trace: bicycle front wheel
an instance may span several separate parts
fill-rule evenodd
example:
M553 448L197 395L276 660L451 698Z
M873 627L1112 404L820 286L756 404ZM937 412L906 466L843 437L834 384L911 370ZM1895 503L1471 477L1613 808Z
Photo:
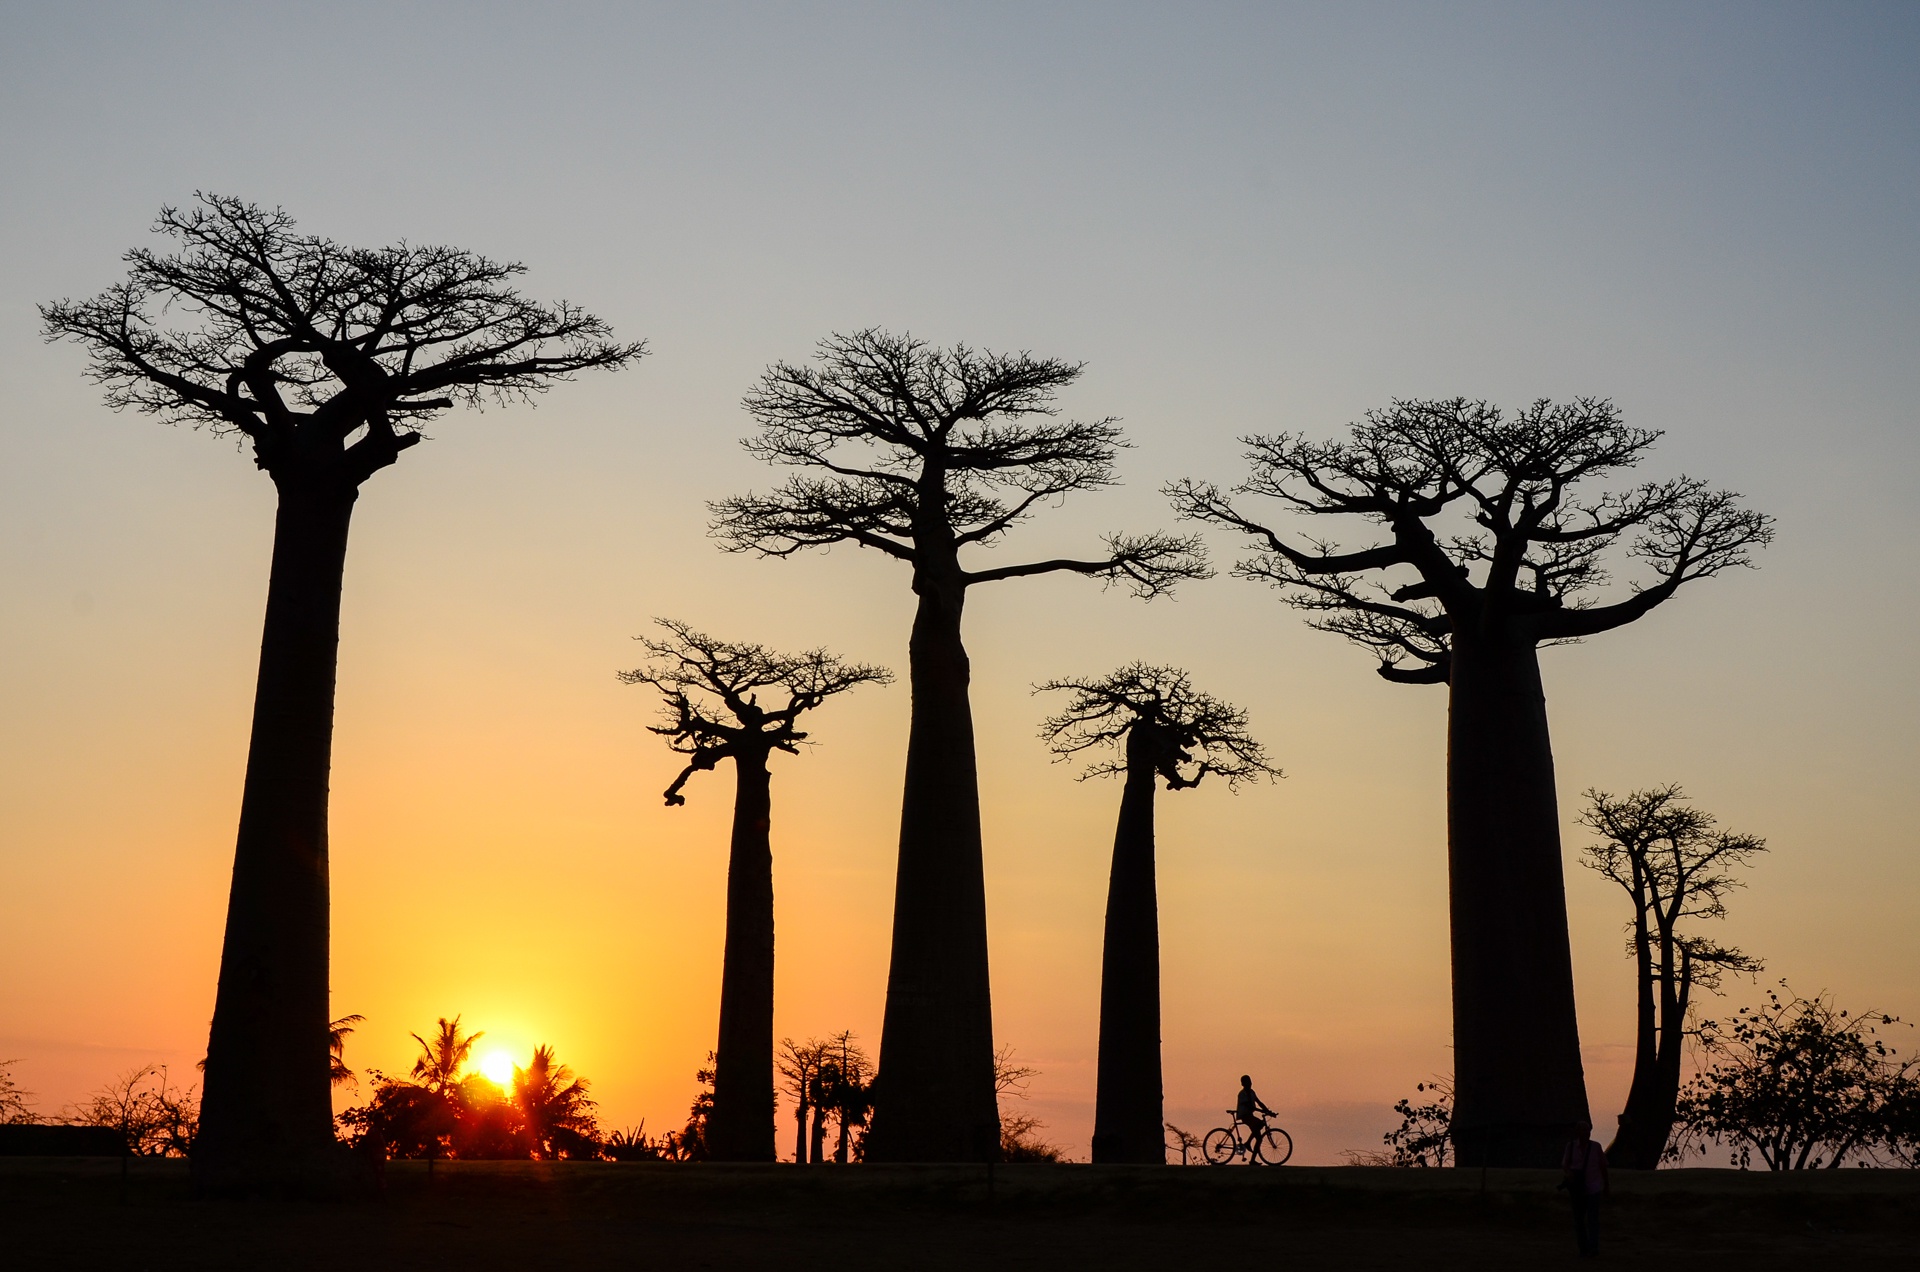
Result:
M1284 1129L1269 1126L1265 1131L1260 1144L1256 1160L1268 1165L1282 1165L1289 1159L1293 1150L1293 1145L1289 1134Z
M1210 1164L1221 1165L1227 1164L1233 1160L1239 1148L1231 1128L1216 1128L1207 1133L1203 1141L1202 1149L1205 1160Z

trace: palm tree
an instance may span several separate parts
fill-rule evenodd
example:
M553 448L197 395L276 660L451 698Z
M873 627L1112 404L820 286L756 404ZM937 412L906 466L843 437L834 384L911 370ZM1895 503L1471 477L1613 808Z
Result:
M556 1061L552 1047L544 1045L536 1047L527 1067L515 1069L512 1098L520 1113L532 1155L540 1160L597 1156L599 1133L594 1113L595 1103L588 1095L589 1081L575 1077L569 1067Z
M421 1053L412 1066L411 1076L435 1094L446 1095L458 1085L460 1072L469 1059L472 1047L484 1034L484 1030L463 1036L460 1030L461 1017L457 1015L450 1022L444 1017L438 1018L435 1035L429 1040L416 1033L410 1035L420 1044Z
M663 724L651 728L689 761L664 795L668 806L684 804L682 789L693 774L732 760L737 778L728 872L727 917L712 1116L705 1135L709 1157L725 1161L774 1161L775 1098L773 1085L774 923L770 837L771 795L768 761L773 751L795 753L808 735L797 728L797 719L831 697L865 683L888 683L892 676L882 668L844 662L818 649L794 656L776 654L761 646L718 641L672 620L657 620L671 636L666 640L641 639L653 658L647 666L619 674L624 683L650 685L664 695ZM763 705L757 695L767 691L775 700Z
M332 1084L336 1086L343 1083L358 1084L352 1070L344 1064L344 1049L346 1037L354 1031L354 1026L363 1022L364 1017L358 1014L350 1014L330 1022L328 1031L329 1035L330 1074Z
M1124 774L1125 780L1114 847L1104 939L1093 1161L1098 1162L1165 1162L1161 1056L1160 981L1154 815L1157 777L1172 790L1191 788L1212 773L1234 786L1244 779L1280 776L1246 731L1244 712L1193 688L1183 670L1134 663L1100 679L1056 680L1038 687L1040 691L1069 691L1073 695L1064 711L1046 721L1041 732L1061 758L1094 749L1104 753L1081 776Z

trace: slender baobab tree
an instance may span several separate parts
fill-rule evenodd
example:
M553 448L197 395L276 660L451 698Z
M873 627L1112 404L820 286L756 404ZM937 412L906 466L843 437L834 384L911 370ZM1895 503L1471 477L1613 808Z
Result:
M1350 440L1320 443L1287 434L1249 439L1252 477L1238 489L1310 518L1339 517L1379 527L1374 544L1353 549L1268 528L1212 484L1182 480L1167 489L1182 515L1246 532L1260 545L1236 572L1277 586L1320 627L1371 648L1390 682L1449 685L1448 808L1456 1101L1452 1128L1460 1165L1553 1166L1573 1128L1588 1118L1574 1002L1557 805L1538 647L1599 634L1642 618L1688 583L1745 564L1773 533L1768 518L1685 476L1581 498L1575 488L1636 465L1660 434L1626 426L1607 400L1540 401L1509 416L1482 402L1400 401L1354 425ZM1648 574L1613 603L1593 604L1585 593L1608 580L1610 549L1623 543Z
M904 788L889 980L868 1161L991 1160L998 1152L985 900L968 657L960 636L963 607L974 585L1062 571L1122 582L1148 598L1207 572L1197 539L1162 534L1107 536L1104 555L967 568L962 557L995 541L1034 511L1068 494L1113 485L1115 452L1123 444L1115 420L1059 421L1055 396L1080 376L1079 364L968 348L937 349L911 337L868 330L823 340L814 365L775 364L743 402L761 428L746 446L760 458L800 469L773 493L732 498L713 505L716 534L729 549L785 557L805 548L854 543L908 564L917 601L909 658L912 705Z
M890 673L878 667L846 663L819 649L789 657L759 646L718 641L679 622L662 619L666 639L640 638L651 656L648 665L618 674L623 682L653 687L665 697L661 724L650 729L689 761L664 794L669 807L684 804L683 788L693 774L732 760L737 778L729 862L722 990L712 1109L705 1128L708 1157L724 1161L774 1161L774 920L770 828L770 756L775 750L795 754L808 735L797 728L800 717L833 696L863 684L891 682Z
M1041 734L1060 758L1096 751L1081 777L1125 775L1114 847L1104 933L1093 1162L1164 1163L1166 1154L1162 1095L1160 978L1155 829L1157 779L1173 791L1195 787L1211 773L1233 788L1245 779L1280 775L1247 731L1245 712L1192 687L1188 675L1179 669L1134 663L1098 679L1060 679L1037 686L1039 691L1064 691L1072 694L1063 711L1045 721Z
M1584 848L1582 864L1623 888L1634 903L1628 954L1635 960L1637 993L1635 1065L1627 1101L1607 1156L1610 1166L1655 1170L1665 1153L1675 1124L1686 1023L1695 987L1718 993L1725 972L1758 973L1761 960L1680 928L1686 920L1724 918L1726 894L1742 883L1729 873L1765 850L1764 839L1717 829L1714 816L1687 803L1680 786L1668 785L1617 798L1603 791L1588 790L1589 805L1578 820L1601 837Z
M342 577L350 518L361 484L423 438L424 421L459 403L521 400L584 369L622 367L642 355L642 345L613 343L605 323L567 303L540 305L510 286L523 269L453 248L409 245L360 250L297 232L290 216L228 197L202 195L196 207L163 209L155 229L176 243L171 255L139 248L127 254L128 278L92 299L42 306L47 335L81 342L108 402L245 440L278 491L278 509L251 736L219 980L208 1046L202 1125L192 1153L196 1186L216 1190L321 1185L344 1168L334 1143L329 1081L327 805Z

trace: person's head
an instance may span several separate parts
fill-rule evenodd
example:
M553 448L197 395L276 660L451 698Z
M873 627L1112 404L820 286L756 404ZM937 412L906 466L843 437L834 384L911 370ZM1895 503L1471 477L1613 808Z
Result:
M1584 1120L1576 1124L1576 1130L1578 1138L1585 1139L1590 1138L1592 1130L1592 1124L1590 1120Z
M1251 1089L1251 1080L1250 1075L1241 1075L1240 1083L1243 1088Z

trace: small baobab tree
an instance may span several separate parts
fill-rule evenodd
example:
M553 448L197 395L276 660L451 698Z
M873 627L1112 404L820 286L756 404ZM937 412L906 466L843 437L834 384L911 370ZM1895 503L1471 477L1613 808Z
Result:
M1731 873L1765 850L1764 839L1717 829L1714 816L1687 803L1680 786L1669 785L1619 796L1588 790L1589 805L1578 820L1601 837L1584 848L1582 864L1622 887L1633 904L1628 951L1636 969L1636 1031L1635 1064L1626 1105L1607 1153L1610 1166L1654 1170L1664 1157L1673 1131L1688 1017L1694 988L1718 992L1725 972L1758 973L1761 960L1682 928L1690 921L1724 918L1726 896L1741 883Z
M1288 434L1248 438L1253 475L1235 492L1274 500L1288 512L1375 526L1375 542L1352 548L1271 528L1214 485L1187 479L1166 489L1183 516L1245 532L1258 546L1235 572L1276 586L1319 627L1370 648L1389 682L1449 685L1447 777L1456 1100L1451 1128L1460 1165L1555 1166L1570 1133L1589 1119L1575 1010L1553 766L1539 647L1594 636L1641 619L1689 583L1744 565L1773 535L1768 518L1685 476L1586 497L1577 489L1636 466L1660 434L1628 426L1605 400L1541 401L1509 415L1481 401L1398 401L1353 426L1350 439L1323 443ZM1647 572L1612 603L1593 603L1620 549Z
M868 1158L875 1161L991 1160L1000 1143L991 1072L994 1052L976 759L961 615L971 588L984 583L1063 572L1123 582L1146 598L1206 572L1198 540L1165 534L1107 536L1104 554L973 567L966 559L1066 494L1112 486L1121 436L1115 420L1058 420L1057 394L1081 376L1078 363L955 347L940 350L912 337L870 330L824 339L813 366L775 363L743 400L761 430L745 444L758 457L799 470L771 494L739 496L713 504L715 534L730 549L784 558L803 549L851 542L907 564L918 603L908 647L912 703L902 809L889 979Z
M333 1136L328 1038L328 794L342 581L350 517L363 482L423 439L423 423L459 403L522 400L585 369L622 367L642 355L642 345L614 343L604 322L567 303L541 304L520 296L511 285L523 269L455 248L410 245L361 250L297 232L291 216L229 197L203 195L194 208L163 208L155 228L179 246L171 255L137 248L126 255L127 279L93 298L41 306L46 334L84 345L108 403L243 439L277 488L278 507L251 735L218 984L206 1058L202 1125L192 1153L196 1186L217 1191L326 1183L345 1167Z
M653 687L665 697L661 724L650 728L689 760L664 794L668 806L684 804L683 788L692 775L732 760L737 780L728 871L726 933L712 1112L705 1129L706 1154L716 1161L774 1161L773 1015L774 1003L774 920L770 828L771 801L769 759L775 750L795 754L808 735L797 727L801 717L832 697L863 684L891 682L891 674L879 667L848 663L818 649L795 655L778 654L758 645L718 641L674 620L660 620L666 639L640 638L651 656L645 667L619 673L621 681Z
M1122 774L1125 780L1114 844L1104 933L1093 1162L1165 1163L1161 1050L1160 973L1156 875L1155 802L1159 780L1170 790L1191 789L1212 773L1233 788L1246 779L1280 776L1247 731L1245 712L1194 688L1183 670L1136 662L1098 679L1060 679L1037 687L1071 694L1063 711L1045 721L1041 732L1059 758L1095 753L1080 778Z

